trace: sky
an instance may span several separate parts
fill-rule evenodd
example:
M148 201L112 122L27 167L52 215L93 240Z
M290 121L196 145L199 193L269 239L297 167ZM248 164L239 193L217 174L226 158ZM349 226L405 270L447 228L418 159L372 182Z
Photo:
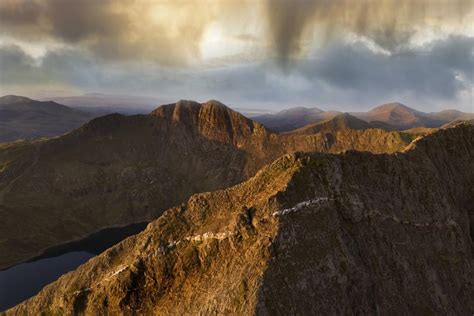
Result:
M0 0L0 95L15 94L33 97L69 96L95 92L113 94L154 97L171 102L181 99L201 101L216 99L231 106L275 110L297 106L315 107L348 111L363 111L380 104L397 101L427 112L453 108L474 113L474 5L472 0L114 0Z

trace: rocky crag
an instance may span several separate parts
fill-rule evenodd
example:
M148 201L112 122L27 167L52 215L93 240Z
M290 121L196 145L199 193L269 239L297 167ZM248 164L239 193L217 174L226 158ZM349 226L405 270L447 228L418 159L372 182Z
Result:
M470 315L474 312L473 229L474 207L474 127L462 123L452 128L443 129L415 141L404 152L388 154L349 151L339 154L307 153L288 154L264 168L247 181L224 190L193 195L186 203L168 210L141 233L125 240L44 288L38 295L8 311L5 315L48 314L74 315L111 314L125 315L140 314L178 315L237 314L281 315L298 314L446 314Z

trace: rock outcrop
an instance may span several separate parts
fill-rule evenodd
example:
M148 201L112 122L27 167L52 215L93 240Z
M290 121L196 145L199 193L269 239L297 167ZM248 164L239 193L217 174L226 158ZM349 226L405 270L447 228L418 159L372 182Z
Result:
M474 127L462 124L452 128L443 129L415 141L404 152L388 154L349 151L339 154L305 153L288 154L263 169L247 181L224 190L194 195L186 203L168 210L141 233L125 240L44 288L38 295L8 311L5 315L48 314L77 315L88 314L158 314L162 315L235 314L283 315L296 314L450 314L469 315L474 312L473 228L474 164Z

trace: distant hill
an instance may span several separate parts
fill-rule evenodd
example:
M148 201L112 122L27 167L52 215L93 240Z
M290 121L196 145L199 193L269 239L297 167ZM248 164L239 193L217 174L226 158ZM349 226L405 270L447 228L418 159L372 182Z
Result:
M88 94L74 96L52 97L50 99L73 108L86 112L101 115L116 113L128 115L141 114L146 114L153 110L157 104L162 104L163 100L153 97L121 95L113 95L97 93L90 93Z
M474 113L466 113L455 110L447 110L439 112L426 113L421 111L416 110L400 103L395 102L379 106L367 112L354 112L348 113L351 115L367 122L371 123L371 126L387 130L403 130L421 127L430 128L437 128L453 121L474 119ZM342 113L335 111L326 111L316 108L310 108L296 107L281 111L275 114L269 114L254 116L252 118L272 130L280 132L287 132L301 128L311 124L316 124L328 120Z
M329 119L341 113L337 111L323 111L317 108L296 107L281 111L275 114L267 114L255 116L251 118L261 123L271 130L278 132L287 132L304 126L309 124L313 124L319 122Z
M344 130L348 129L357 130L361 130L373 128L380 128L380 124L372 124L365 121L357 118L347 113L343 113L337 115L334 117L324 121L315 124L311 124L295 130L289 133L306 134L312 134L324 132L335 132Z
M442 120L424 112L418 111L400 103L389 103L377 107L365 113L353 113L351 114L367 121L377 121L385 123L400 129L407 129L417 127L439 127L447 122L446 120Z
M456 110L443 110L445 111L435 112L429 113L429 116L434 118L437 119L448 122L457 121L466 121L473 120L474 118L474 113L467 113Z
M93 115L62 105L52 101L38 101L19 96L7 95L0 98L0 142L6 142L21 139L32 139L36 138L58 136L70 131L80 126L92 118Z

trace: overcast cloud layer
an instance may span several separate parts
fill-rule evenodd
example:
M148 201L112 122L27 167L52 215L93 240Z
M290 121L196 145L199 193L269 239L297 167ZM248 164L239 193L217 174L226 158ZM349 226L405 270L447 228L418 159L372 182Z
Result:
M325 0L187 1L116 0L112 1L78 0L74 1L52 0L1 0L0 5L0 94L12 93L30 96L97 92L155 96L170 101L187 98L201 101L213 98L233 106L274 109L292 106L312 106L344 110L362 110L384 102L399 101L426 111L450 108L473 112L472 92L474 85L474 47L473 6L471 0L391 0L375 1Z

